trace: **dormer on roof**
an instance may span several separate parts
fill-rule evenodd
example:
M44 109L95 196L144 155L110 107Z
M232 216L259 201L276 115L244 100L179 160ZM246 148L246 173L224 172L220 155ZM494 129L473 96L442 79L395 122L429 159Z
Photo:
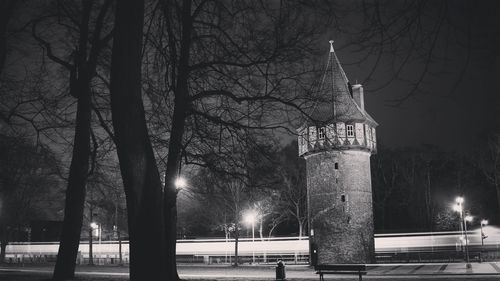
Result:
M333 42L331 39L330 44L330 50L325 70L316 91L312 93L315 104L302 127L298 129L299 137L299 155L326 149L359 149L368 150L374 152L376 148L375 128L378 124L365 110L363 87L359 84L351 85L338 59L333 46Z

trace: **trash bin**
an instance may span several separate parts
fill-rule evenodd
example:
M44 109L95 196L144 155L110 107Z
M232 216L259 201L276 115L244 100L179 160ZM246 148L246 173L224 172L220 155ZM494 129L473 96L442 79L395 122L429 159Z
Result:
M276 280L286 280L286 275L284 262L282 260L278 260L276 268Z

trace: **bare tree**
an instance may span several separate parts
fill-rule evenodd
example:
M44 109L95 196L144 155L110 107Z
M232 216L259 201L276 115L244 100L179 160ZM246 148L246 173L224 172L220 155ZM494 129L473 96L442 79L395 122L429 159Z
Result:
M206 169L200 171L197 177L195 194L204 202L210 202L210 204L205 206L206 218L208 220L217 227L222 228L228 239L231 235L235 238L234 266L238 266L239 262L239 256L238 249L241 226L242 214L245 206L249 206L249 192L248 185L237 178L233 178L227 174L222 174L215 172L211 172Z
M238 180L230 179L224 182L218 182L222 185L218 185L223 188L222 192L220 193L222 201L226 207L233 216L230 223L228 228L229 232L232 232L235 240L235 246L234 259L233 266L239 266L239 251L238 249L241 225L241 216L242 218L243 205L245 201L244 197L245 184Z
M116 6L115 24L111 66L111 79L110 83L112 116L117 150L127 203L130 244L130 280L175 280L166 276L165 235L165 225L162 201L162 186L158 170L147 130L143 104L141 94L141 62L144 13L144 1L119 1ZM168 257L175 263L175 256ZM175 229L175 224L167 227Z
M73 144L73 155L69 172L68 184L66 194L66 202L65 213L58 256L53 277L56 281L74 277L74 273L83 217L85 197L85 188L88 175L91 171L89 164L92 156L91 147L91 98L92 80L95 76L100 53L110 38L110 34L101 35L110 29L105 26L111 1L107 0L97 5L92 0L82 0L81 5L76 7L72 1L57 1L47 8L55 12L56 16L41 16L32 23L32 35L44 50L48 58L53 62L64 68L67 72L69 77L69 94L77 99L76 111L75 134ZM62 49L63 55L59 55L55 52L61 52L61 46L56 47L44 36L54 36L55 33L48 34L50 26L60 31L65 30L74 36L77 43L67 49ZM45 28L42 32L39 28Z
M60 206L55 202L59 191L59 183L56 173L59 164L52 151L46 147L33 144L29 137L22 136L8 136L0 134L0 149L2 156L0 163L0 242L1 244L0 263L4 262L6 246L10 240L19 241L23 240L21 233L28 233L24 229L29 229L31 220L38 219L43 219L46 212Z
M282 213L287 217L292 219L298 223L298 234L300 238L304 236L304 232L307 219L307 211L306 200L307 194L306 185L305 164L304 160L296 157L297 153L297 144L295 141L285 147L281 152L278 169L281 180L280 204L278 217L280 217Z
M175 189L173 182L179 171L179 164L182 154L188 164L206 165L207 161L212 161L226 152L223 143L225 138L244 142L249 130L286 128L282 122L273 122L279 114L283 117L287 108L300 109L297 88L302 87L298 78L309 70L303 65L305 54L310 52L314 35L320 32L302 12L302 6L296 2L266 3L249 2L227 3L223 1L161 1L162 16L159 20L161 27L150 39L158 51L158 60L163 62L164 74L165 100L172 100L173 113L171 118L165 118L169 127L169 149L166 164L165 215L168 225L175 224ZM168 250L167 254L170 258L175 254L174 233L167 231ZM168 269L175 273L175 265L171 264Z
M500 134L497 129L492 131L488 133L484 139L486 143L482 145L480 150L475 152L474 163L479 170L490 185L494 188L499 206L500 206Z
M396 189L401 188L399 184L400 180L400 165L398 155L389 150L386 151L382 146L378 148L379 153L372 158L372 179L374 190L374 208L376 209L375 224L380 230L384 230L386 217L386 209L391 197L395 194Z

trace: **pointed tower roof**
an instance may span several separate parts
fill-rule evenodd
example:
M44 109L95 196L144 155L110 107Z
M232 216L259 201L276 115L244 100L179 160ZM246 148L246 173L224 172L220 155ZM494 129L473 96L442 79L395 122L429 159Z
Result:
M333 45L333 40L330 40L330 51L325 71L317 89L313 94L313 98L315 103L310 114L310 119L307 121L307 125L313 125L338 122L345 122L354 121L367 123L373 126L378 125L370 115L355 102L352 96L352 89L348 79L336 55Z

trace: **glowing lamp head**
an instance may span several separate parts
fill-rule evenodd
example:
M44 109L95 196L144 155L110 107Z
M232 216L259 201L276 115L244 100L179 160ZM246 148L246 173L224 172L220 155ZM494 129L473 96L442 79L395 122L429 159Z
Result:
M468 222L472 222L473 221L473 217L469 215L468 214L465 218L466 221Z
M457 205L453 205L453 210L457 212L461 212L462 211L462 207L460 205L456 204Z
M455 203L462 204L464 202L464 198L460 196L458 197L457 197L455 201L457 202Z
M248 224L254 224L256 220L257 216L256 212L252 210L246 213L244 217L244 221Z
M186 187L187 185L187 184L186 180L182 177L178 177L175 181L175 185L177 189L181 189Z
M90 224L90 227L93 229L97 229L99 227L97 223L93 222Z
M488 220L484 220L484 218L481 222L481 225L485 226L483 225L488 225Z

